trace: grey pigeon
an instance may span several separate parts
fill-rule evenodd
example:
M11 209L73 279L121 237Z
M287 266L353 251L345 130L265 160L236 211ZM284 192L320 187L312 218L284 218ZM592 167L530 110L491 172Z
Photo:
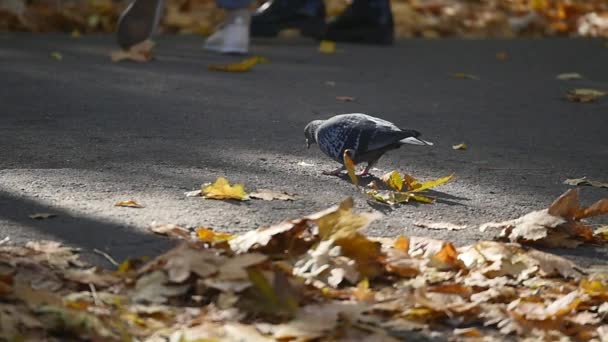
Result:
M344 165L343 154L345 150L350 149L352 153L351 157L356 164L366 161L367 165L361 175L367 175L369 171L377 162L382 155L388 151L399 148L402 144L425 145L433 145L432 143L418 138L421 134L416 130L403 129L390 122L368 115L359 113L337 115L325 120L314 120L305 127L304 131L308 148L312 142L318 144L321 151L334 160ZM335 170L323 173L336 175L346 168L343 166Z

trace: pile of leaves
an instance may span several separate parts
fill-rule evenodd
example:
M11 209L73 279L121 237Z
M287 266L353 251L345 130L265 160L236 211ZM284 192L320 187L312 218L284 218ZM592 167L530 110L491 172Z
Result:
M397 37L408 37L421 36L430 38L448 36L477 37L495 37L575 35L601 37L608 37L608 4L603 0L479 0L475 1L455 0L393 0L392 5ZM70 32L76 30L81 33L96 32L114 32L117 18L129 1L122 0L2 0L0 4L0 30L17 30L37 32L59 31ZM194 33L206 35L210 34L222 19L223 12L216 7L214 0L166 0L165 14L161 23L161 31L175 33ZM330 17L339 15L349 3L345 0L326 0L327 11Z
M177 226L157 231L181 240L178 246L147 262L137 259L124 261L114 272L83 264L75 250L50 241L30 242L23 246L0 246L0 339L20 340L169 341L310 341L367 340L398 341L416 336L467 338L503 338L507 334L517 338L535 340L607 340L608 332L608 269L581 269L567 259L509 242L481 241L473 245L457 248L451 243L432 239L401 236L395 239L366 237L362 232L379 214L354 212L352 198L339 205L305 217L290 220L235 236L202 228L189 235ZM605 215L608 208L593 206L574 213L567 225L589 214L590 209Z

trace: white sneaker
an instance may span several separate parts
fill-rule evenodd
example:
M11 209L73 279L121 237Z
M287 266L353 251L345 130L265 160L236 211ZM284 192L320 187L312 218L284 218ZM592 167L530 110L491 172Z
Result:
M249 9L238 9L229 11L226 14L226 18L217 31L207 38L203 47L204 49L217 52L226 53L246 54L248 52L250 36L249 35L251 16Z

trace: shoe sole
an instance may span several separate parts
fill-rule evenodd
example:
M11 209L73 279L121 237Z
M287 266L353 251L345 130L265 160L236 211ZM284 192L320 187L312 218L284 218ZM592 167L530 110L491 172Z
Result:
M127 49L150 38L156 32L164 6L164 0L134 0L121 15L118 21L117 36L117 41L119 46L126 50Z
M254 25L255 17L252 21L251 30L251 35L254 37L264 37L269 38L278 36L279 32L286 29L298 29L303 36L319 39L322 37L325 29L325 24L324 20L318 19L298 19L285 23L278 24L274 23L264 23L256 22Z

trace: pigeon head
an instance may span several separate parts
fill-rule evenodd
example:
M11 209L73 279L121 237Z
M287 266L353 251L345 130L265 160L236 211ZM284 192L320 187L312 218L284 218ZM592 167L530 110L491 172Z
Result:
M307 124L304 130L304 134L306 139L307 147L308 149L312 143L317 143L316 138L316 132L318 128L324 121L325 120L314 120Z

